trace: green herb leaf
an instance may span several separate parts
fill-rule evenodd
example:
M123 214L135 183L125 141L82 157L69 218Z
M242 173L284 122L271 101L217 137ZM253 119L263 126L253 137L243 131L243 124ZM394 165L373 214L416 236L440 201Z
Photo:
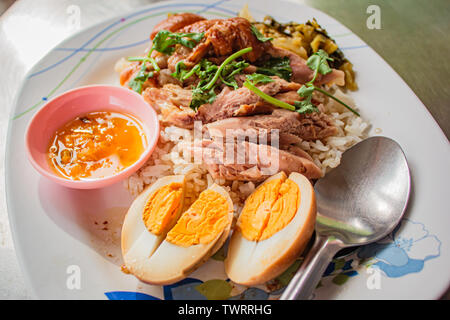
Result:
M286 80L286 81L290 81L292 74L292 69L290 65L290 59L287 57L280 58L278 57L272 57L263 63L262 65L257 68L257 72L263 74L273 76L277 76Z
M252 51L252 47L247 47L249 48L242 49L226 58L219 67L218 67L209 61L204 59L200 63L200 69L196 73L200 80L196 88L193 89L192 94L192 99L190 105L192 109L196 110L202 105L207 103L211 103L215 100L216 96L214 89L215 89L217 80L221 77L221 74L227 65L233 62L237 58L251 51ZM239 67L243 67L242 63Z
M237 58L251 51L252 51L252 47L248 47L240 50L226 58L219 67L211 80L204 88L209 89L213 86L214 86L221 73L226 66L227 65Z
M222 71L220 75L220 78L222 82L228 86L233 87L235 90L239 88L238 84L234 76L241 73L243 70L249 66L249 64L244 61L232 61L232 62L225 66Z
M157 33L153 40L153 44L151 49L150 52L154 50L155 50L162 53L171 55L175 49L173 46L176 44L174 41L169 39L169 34L170 36L171 32L166 30L162 30Z
M153 76L153 72L147 72L146 70L146 66L145 62L143 62L140 70L137 74L134 79L133 79L128 82L128 86L133 90L139 93L142 93L143 84L151 77Z
M200 84L199 82L198 86L204 86L210 82L213 78L219 67L210 61L206 59L202 59L200 62L200 67L196 74L199 78L200 80Z
M263 74L255 73L253 74L248 75L245 77L255 85L259 83L266 84L274 81L271 77Z
M170 55L174 52L176 43L189 48L193 48L200 42L204 35L204 33L173 33L167 30L160 30L154 38L152 47L151 51L155 50L161 53Z
M313 91L316 90L326 95L341 104L356 115L360 117L359 113L350 107L342 101L335 97L331 94L320 88L313 85L319 73L323 75L330 73L333 70L328 66L328 61L333 61L324 50L320 49L320 50L309 57L307 61L307 64L310 69L314 70L314 75L312 79L298 90L299 95L307 99L300 102L296 102L296 106L299 108L296 112L303 113L307 113L316 112L319 110L317 108L311 101Z
M133 62L138 61L140 62L147 61L150 59L147 57L138 56L134 56L132 57L128 57L127 60Z
M309 86L303 85L297 92L300 96L306 98L312 95L312 94L314 90L314 86Z
M176 64L175 68L175 72L170 75L175 78L176 78L182 82L198 72L200 69L200 64L195 65L191 70L188 70L186 66L182 60Z
M266 37L253 25L251 25L251 30L252 32L259 41L264 42L273 40L273 38Z
M204 104L212 103L215 99L216 95L214 91L215 87L211 88L212 89L206 90L201 87L197 87L192 90L192 99L190 104L190 108L191 108L196 111L197 111L200 106Z
M315 75L312 81L309 82L313 83L317 77L317 73L324 75L329 73L333 71L332 70L328 65L328 61L333 61L323 49L320 49L320 50L309 57L306 63L310 69L315 70Z
M294 111L295 111L296 107L287 103L277 99L265 93L252 84L249 80L246 80L243 85L251 91L260 97L264 100L278 107L289 110Z
M169 36L177 41L177 43L189 48L193 48L200 42L204 35L204 33L173 33Z
M182 80L189 71L187 70L186 66L182 60L175 65L175 72L172 73L171 76L178 79L178 80L182 81Z
M301 114L307 114L315 112L319 112L319 109L313 104L311 100L311 95L304 100L302 101L295 101L294 106L295 104L296 109L295 111Z
M129 57L127 61L138 61L142 63L141 69L134 79L130 80L128 84L131 89L141 94L143 84L149 77L153 77L154 73L146 71L146 62L148 62L152 65L155 72L159 72L160 69L154 58L151 57L152 52L155 50L161 53L170 55L174 52L176 44L180 44L189 48L193 48L200 42L204 35L204 33L173 33L167 30L160 30L153 40L151 49L149 51L147 57ZM187 77L186 65L178 63L176 72L174 73L178 79Z

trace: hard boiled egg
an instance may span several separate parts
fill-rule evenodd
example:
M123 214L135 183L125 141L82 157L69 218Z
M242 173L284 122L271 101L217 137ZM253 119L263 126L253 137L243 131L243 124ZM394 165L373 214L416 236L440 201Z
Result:
M264 283L285 271L303 251L312 235L314 230L316 214L316 207L314 191L310 181L304 176L298 173L293 173L288 177L282 172L269 178L254 191L247 199L240 215L229 244L227 257L225 261L225 269L228 276L235 283L246 285L255 285Z
M203 191L190 207L182 213L185 185L183 176L171 176L160 179L136 198L126 215L122 231L122 252L126 269L142 281L153 284L171 284L184 278L204 262L220 248L228 237L233 217L233 204L226 190L215 184Z

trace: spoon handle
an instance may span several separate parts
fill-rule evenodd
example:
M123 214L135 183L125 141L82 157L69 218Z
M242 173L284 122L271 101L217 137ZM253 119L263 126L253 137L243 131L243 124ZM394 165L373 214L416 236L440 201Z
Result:
M280 299L281 300L304 300L309 299L320 280L329 263L333 257L342 247L341 242L333 238L326 236L320 236L316 234L316 239L314 244L308 253L300 268L296 273L285 290Z

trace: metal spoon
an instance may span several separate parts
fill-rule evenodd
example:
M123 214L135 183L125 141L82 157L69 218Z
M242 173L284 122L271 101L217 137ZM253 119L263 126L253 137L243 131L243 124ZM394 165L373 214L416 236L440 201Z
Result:
M406 159L399 145L394 141L385 137L371 137L357 144L344 153L340 165L315 184L317 204L316 239L314 245L308 253L302 265L293 278L281 297L282 300L308 299L312 294L332 258L340 249L348 247L367 244L378 240L389 234L399 222L406 208L410 191L410 175Z

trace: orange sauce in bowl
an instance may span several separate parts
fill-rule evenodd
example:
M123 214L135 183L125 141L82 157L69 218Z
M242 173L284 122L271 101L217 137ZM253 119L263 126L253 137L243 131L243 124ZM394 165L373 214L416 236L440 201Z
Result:
M50 166L62 177L73 180L81 180L101 178L113 175L123 170L137 161L145 149L147 142L142 126L136 118L124 113L99 111L86 114L78 117L68 122L53 135L48 150L48 158Z

